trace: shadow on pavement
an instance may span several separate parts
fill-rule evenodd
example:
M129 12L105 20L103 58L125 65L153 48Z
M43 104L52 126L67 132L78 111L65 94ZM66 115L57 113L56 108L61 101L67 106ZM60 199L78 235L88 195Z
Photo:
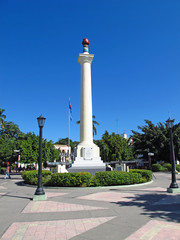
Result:
M172 200L172 204L165 204L157 203L161 200L166 198L168 194L164 194L152 193L144 194L140 193L142 194L138 194L133 197L126 197L127 200L128 198L128 202L122 201L121 201L114 203L118 205L121 207L125 206L132 207L137 207L141 208L144 212L140 214L148 216L153 219L154 218L159 218L166 221L171 221L175 222L180 223L180 202L178 203L173 202L173 198L177 197L175 196L177 195L171 195ZM156 205L152 204L156 203Z
M3 197L7 197L14 198L27 199L31 200L34 198L30 197L19 196L13 195L5 194L1 196Z

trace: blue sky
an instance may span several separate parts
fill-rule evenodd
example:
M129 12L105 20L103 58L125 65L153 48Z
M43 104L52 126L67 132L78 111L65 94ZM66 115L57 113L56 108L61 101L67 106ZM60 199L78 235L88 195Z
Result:
M137 125L144 125L144 119L151 120L154 124L167 121L169 111L176 123L180 122L180 38L180 0L114 0L110 1L52 0L33 0L29 1L19 0L0 0L0 84L1 88L0 101L0 108L6 109L7 120L15 122L23 132L34 132L38 134L38 127L36 118L42 113L46 119L43 134L44 138L55 142L60 138L68 137L68 99L71 98L73 117L71 124L71 139L79 141L80 135L80 128L76 123L80 118L80 65L77 60L79 55L82 51L82 40L86 37L90 40L89 51L95 55L92 65L92 79L93 113L100 124L97 129L98 133L95 139L100 139L105 130L118 133L126 132L129 136L132 130L137 130Z

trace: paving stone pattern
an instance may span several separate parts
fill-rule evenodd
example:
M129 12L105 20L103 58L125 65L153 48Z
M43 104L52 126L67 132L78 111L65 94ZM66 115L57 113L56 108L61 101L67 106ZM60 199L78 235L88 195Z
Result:
M167 240L172 239L176 240L180 239L180 224L178 223L165 222L152 220L148 222L148 223L126 239L127 240L138 240L136 239L143 240L161 240L159 239Z
M61 202L49 201L31 201L27 206L22 212L23 213L33 213L50 212L57 212L74 211L82 211L91 210L104 209L106 208L98 207L93 207L85 205L75 204L65 203Z
M102 217L100 218L92 218L73 220L48 221L26 222L21 223L19 222L13 223L9 228L7 232L3 235L1 239L4 240L18 240L22 239L31 240L66 240L70 239L75 236L87 231L100 225L114 218L115 217Z
M170 174L155 174L154 182L148 185L129 186L108 188L45 188L45 192L48 198L48 201L33 201L31 200L36 189L22 184L21 176L16 176L14 180L12 175L12 180L4 179L0 174L0 239L5 240L106 240L176 240L180 239L180 194L169 194L166 190L169 185ZM178 185L180 183L180 174L177 178Z

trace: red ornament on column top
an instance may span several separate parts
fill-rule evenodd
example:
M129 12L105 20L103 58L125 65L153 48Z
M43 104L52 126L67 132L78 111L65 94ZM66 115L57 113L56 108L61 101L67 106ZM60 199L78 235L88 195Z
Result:
M86 38L84 38L82 44L83 45L89 45L89 40Z

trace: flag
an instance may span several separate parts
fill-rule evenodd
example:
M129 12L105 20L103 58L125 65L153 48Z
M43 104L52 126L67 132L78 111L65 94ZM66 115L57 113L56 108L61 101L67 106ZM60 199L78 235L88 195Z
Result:
M70 116L70 120L72 120L72 109L70 99L69 100L69 106Z

